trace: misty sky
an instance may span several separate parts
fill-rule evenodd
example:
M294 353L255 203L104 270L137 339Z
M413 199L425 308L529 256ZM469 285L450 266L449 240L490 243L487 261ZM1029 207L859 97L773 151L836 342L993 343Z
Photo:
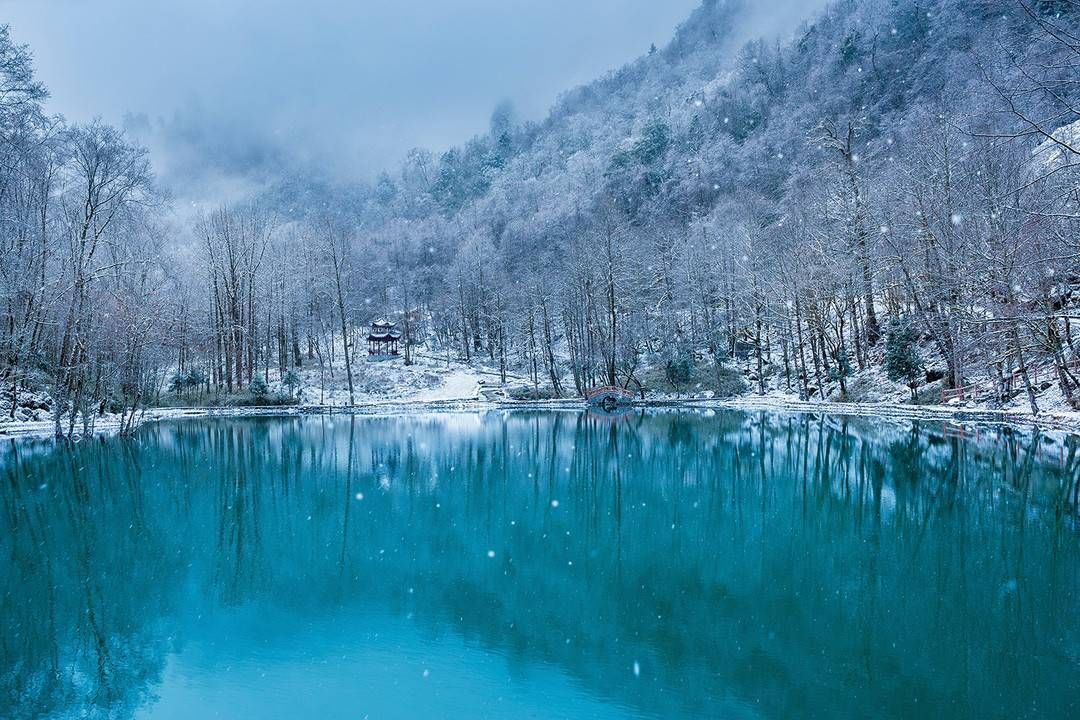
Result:
M14 40L31 45L39 76L53 93L49 108L79 122L98 116L123 126L151 148L158 174L183 195L185 185L214 193L213 182L257 179L280 166L316 167L335 177L366 177L397 162L411 146L441 150L485 130L493 107L504 98L512 101L521 118L541 118L562 91L593 79L645 52L652 42L662 47L699 0L174 0L0 0L0 22L10 23ZM820 4L819 0L779 0L789 5Z
M54 94L50 108L78 121L99 115L115 123L125 120L151 145L160 171L194 172L184 165L211 161L239 171L255 170L279 157L315 162L337 174L365 175L394 162L411 146L443 149L485 129L492 110L501 99L510 99L523 117L541 117L561 91L591 79L646 51L650 43L664 44L700 0L249 0L2 0L0 17L11 26L15 40L31 44L39 74Z

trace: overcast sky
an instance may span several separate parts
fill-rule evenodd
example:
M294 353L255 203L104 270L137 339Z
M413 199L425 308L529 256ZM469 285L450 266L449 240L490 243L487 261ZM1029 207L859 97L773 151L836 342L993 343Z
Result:
M522 118L541 118L561 92L592 79L644 53L652 42L661 47L701 0L157 0L0 0L0 22L10 23L15 40L31 45L39 75L53 93L50 109L78 122L97 116L125 126L151 148L159 175L176 185L203 182L211 170L232 177L258 176L283 161L292 166L310 163L338 177L363 177L396 163L411 146L442 150L485 129L495 104L510 99ZM820 0L777 0L781 5L820 4Z
M365 175L394 162L414 145L442 149L485 129L493 107L502 99L510 99L523 117L541 117L561 91L589 80L666 41L699 0L174 0L0 0L0 15L17 41L31 44L39 74L54 95L49 107L77 121L98 115L118 124L130 113L142 130L155 129L154 147L157 165L171 161L181 173L183 164L209 160L240 169L262 165L276 153L334 166L332 172Z

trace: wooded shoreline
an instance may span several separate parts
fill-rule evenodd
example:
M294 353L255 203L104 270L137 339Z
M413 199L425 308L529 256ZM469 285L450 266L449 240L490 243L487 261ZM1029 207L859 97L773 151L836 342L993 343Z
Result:
M913 406L888 403L807 402L794 399L770 397L747 397L731 399L656 399L637 402L627 414L642 410L700 411L705 410L765 411L781 414L817 414L840 417L859 417L898 421L938 421L969 425L1007 426L1020 430L1051 431L1080 436L1080 416L1033 415L1022 411L1005 411L963 407L931 406ZM552 400L494 401L470 399L424 401L393 400L363 403L351 406L312 405L285 407L228 407L151 408L142 412L134 421L136 428L146 423L172 420L224 418L282 418L317 415L388 416L443 412L495 411L527 411L534 410L591 412L580 400ZM52 420L0 424L0 439L33 438L54 438ZM119 433L120 419L103 418L96 423L89 437Z

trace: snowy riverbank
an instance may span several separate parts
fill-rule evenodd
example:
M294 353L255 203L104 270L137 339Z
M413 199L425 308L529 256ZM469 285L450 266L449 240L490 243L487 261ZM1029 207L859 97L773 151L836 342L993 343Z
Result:
M780 413L815 413L839 416L877 417L902 421L937 421L961 424L1008 425L1025 429L1033 428L1080 434L1080 413L1045 413L1036 417L1018 410L998 411L977 408L933 405L918 406L883 403L808 402L780 395L768 395L720 399L658 399L636 403L635 409L701 410L708 409L726 409L750 411L764 410ZM235 417L281 417L336 414L351 415L393 415L432 412L510 410L585 410L584 402L577 398L550 400L485 400L463 385L459 394L445 392L426 399L403 398L361 402L353 406L311 404L286 407L210 407L150 408L140 414L139 424L166 420ZM54 424L49 420L0 423L0 437L47 437L52 435ZM93 433L105 435L119 431L119 418L107 415L96 419Z
M147 408L140 415L139 423L182 418L282 416L338 413L365 414L401 414L449 410L536 409L580 410L585 406L581 398L529 399L533 389L526 378L508 373L506 385L495 368L443 359L430 354L417 354L412 365L397 361L359 363L355 368L352 403L343 367L324 368L308 366L299 371L299 391L292 393L271 375L268 392L279 394L290 392L296 399L296 405L242 407L220 403L229 396L212 397L202 405L167 393L161 397L174 405ZM910 391L875 372L857 373L848 384L859 391L860 402L841 402L834 399L802 401L782 388L770 387L765 396L749 393L722 399L704 385L690 386L683 395L652 389L636 407L678 409L731 409L824 413L840 416L870 416L898 420L919 420L1008 425L1080 433L1080 412L1072 410L1049 389L1040 398L1043 409L1036 418L1019 397L999 411L974 402L914 405L904 402ZM0 417L0 437L29 436L52 436L54 423L48 408L52 401L44 392L25 397L26 403L16 418ZM107 414L94 417L93 434L107 434L119 431L119 415ZM541 386L541 397L548 392Z

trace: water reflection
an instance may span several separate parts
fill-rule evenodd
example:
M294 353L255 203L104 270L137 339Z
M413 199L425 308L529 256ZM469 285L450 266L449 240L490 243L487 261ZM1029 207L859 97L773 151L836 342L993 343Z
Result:
M145 427L135 442L107 439L56 450L50 443L10 443L0 456L2 473L0 717L192 716L195 698L228 698L235 713L267 716L270 692L325 717L432 716L735 717L1075 717L1080 678L1080 555L1076 537L1077 442L994 430L970 437L953 430L821 416L731 412L635 414L616 422L575 413L522 412L379 418L332 417L191 421Z

